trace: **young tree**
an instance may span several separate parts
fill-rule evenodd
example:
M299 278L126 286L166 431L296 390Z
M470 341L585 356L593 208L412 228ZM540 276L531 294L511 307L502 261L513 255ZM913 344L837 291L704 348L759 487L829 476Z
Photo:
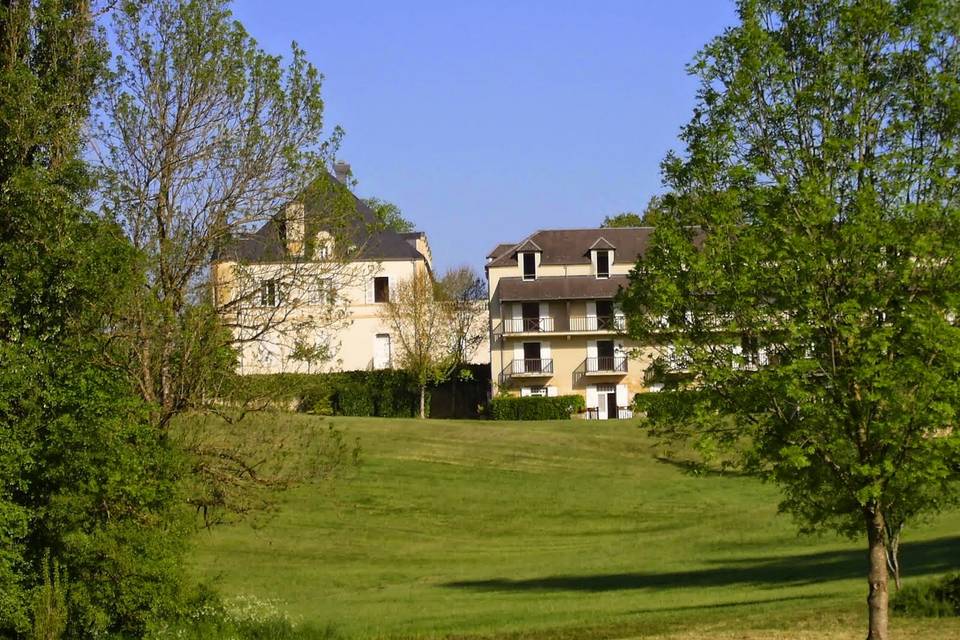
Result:
M114 331L120 351L117 363L128 367L145 399L157 408L157 423L165 426L173 416L211 396L209 385L232 367L232 348L277 332L300 334L343 320L332 300L321 314L297 315L307 296L297 297L323 279L343 279L345 261L338 258L356 243L332 242L337 251L315 261L320 229L334 240L352 226L356 213L352 198L326 172L341 136L339 129L324 137L320 75L295 44L289 64L262 51L229 12L226 0L152 0L120 3L113 20L114 54L111 76L99 104L94 149L104 178L101 199L106 216L120 223L145 260L148 279L129 309L123 309ZM217 298L210 296L210 260L230 250L233 240L269 220L276 223L266 229L284 246L283 268L270 275L272 294L284 304L260 305L262 271L246 268L242 258L216 273L217 287L233 294ZM305 218L315 200L323 200L323 222Z
M623 302L631 335L650 344L671 345L691 377L647 411L656 433L698 439L704 450L731 449L747 467L777 482L784 491L781 509L793 514L804 530L830 529L867 539L869 640L888 638L888 552L895 550L903 525L943 508L955 496L960 457L960 433L956 429L960 404L960 181L956 156L960 137L960 9L955 2L741 0L738 5L740 23L706 45L691 68L701 79L698 106L682 134L688 154L665 161L665 179L672 189L648 252L637 264Z
M443 379L449 369L451 358L450 343L450 326L447 315L443 312L438 303L437 287L430 273L419 269L411 279L400 282L390 293L389 302L385 304L380 317L386 322L391 334L398 342L398 364L412 375L416 381L420 392L419 418L426 418L425 398L427 385L431 382Z
M29 0L0 3L0 444L0 635L17 639L39 634L55 616L54 628L75 637L143 634L148 621L176 602L182 545L176 498L177 456L147 422L144 408L125 375L101 365L112 307L120 303L141 276L133 249L117 228L86 212L93 181L79 155L80 133L89 114L90 99L103 69L103 42L95 35L93 6L84 0ZM30 621L30 593L41 596L50 561L67 572L60 585L67 593L50 612L37 605Z
M487 336L488 328L487 290L485 280L471 267L465 265L449 269L437 282L437 295L449 326L450 358L452 365L456 367L469 363Z

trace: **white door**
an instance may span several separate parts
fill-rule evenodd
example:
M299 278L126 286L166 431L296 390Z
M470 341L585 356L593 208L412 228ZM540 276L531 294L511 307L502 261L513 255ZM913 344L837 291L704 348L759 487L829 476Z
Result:
M602 384L597 386L598 400L598 419L604 420L616 418L616 415L611 415L608 409L610 408L611 401L609 396L614 395L615 397L616 389L614 384Z
M383 369L390 368L392 364L391 339L389 334L377 334L375 338L373 365L374 369Z

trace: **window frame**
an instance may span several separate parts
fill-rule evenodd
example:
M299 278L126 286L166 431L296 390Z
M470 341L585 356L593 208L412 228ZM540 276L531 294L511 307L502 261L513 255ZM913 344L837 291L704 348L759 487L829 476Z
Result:
M387 276L375 276L373 280L373 302L376 304L385 304L390 302L390 278ZM382 282L382 287L377 285ZM384 299L378 299L378 297L382 297Z
M536 280L537 275L536 254L535 252L521 252L520 256L521 268L521 276L524 281L529 281ZM528 257L530 261L531 273L528 274L527 268L528 262L527 264Z
M610 251L606 249L598 249L596 252L596 279L608 279L610 276L611 266ZM606 263L605 270L601 272L601 255Z

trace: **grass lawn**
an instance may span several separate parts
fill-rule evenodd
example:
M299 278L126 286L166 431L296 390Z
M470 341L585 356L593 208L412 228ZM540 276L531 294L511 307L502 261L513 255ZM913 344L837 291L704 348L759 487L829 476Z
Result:
M240 423L253 430L265 422L291 429L309 429L332 422L363 443L362 465L328 485L301 487L286 493L277 512L264 523L221 526L198 534L193 568L227 594L274 599L297 620L333 627L344 637L642 638L800 638L819 639L861 638L865 635L866 557L861 544L831 537L799 537L790 518L776 514L777 490L754 479L726 475L690 476L679 465L657 459L661 453L632 422L562 422L510 423L313 417L287 414L261 414ZM907 581L960 568L960 513L951 513L907 532L902 559ZM960 638L960 621L893 620L895 638Z

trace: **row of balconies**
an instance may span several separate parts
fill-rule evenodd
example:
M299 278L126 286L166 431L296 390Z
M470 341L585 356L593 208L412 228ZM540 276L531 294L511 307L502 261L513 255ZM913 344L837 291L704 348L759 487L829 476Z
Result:
M554 376L554 363L552 358L542 358L540 359L518 359L510 361L503 369L500 374L500 384L505 384L514 378L546 378ZM613 356L611 357L602 357L586 358L574 371L587 375L625 375L628 370L627 356Z
M616 333L625 330L626 325L624 316L619 315L610 316L572 316L564 318L543 317L523 318L509 318L501 320L494 328L494 334L499 335L561 333Z

